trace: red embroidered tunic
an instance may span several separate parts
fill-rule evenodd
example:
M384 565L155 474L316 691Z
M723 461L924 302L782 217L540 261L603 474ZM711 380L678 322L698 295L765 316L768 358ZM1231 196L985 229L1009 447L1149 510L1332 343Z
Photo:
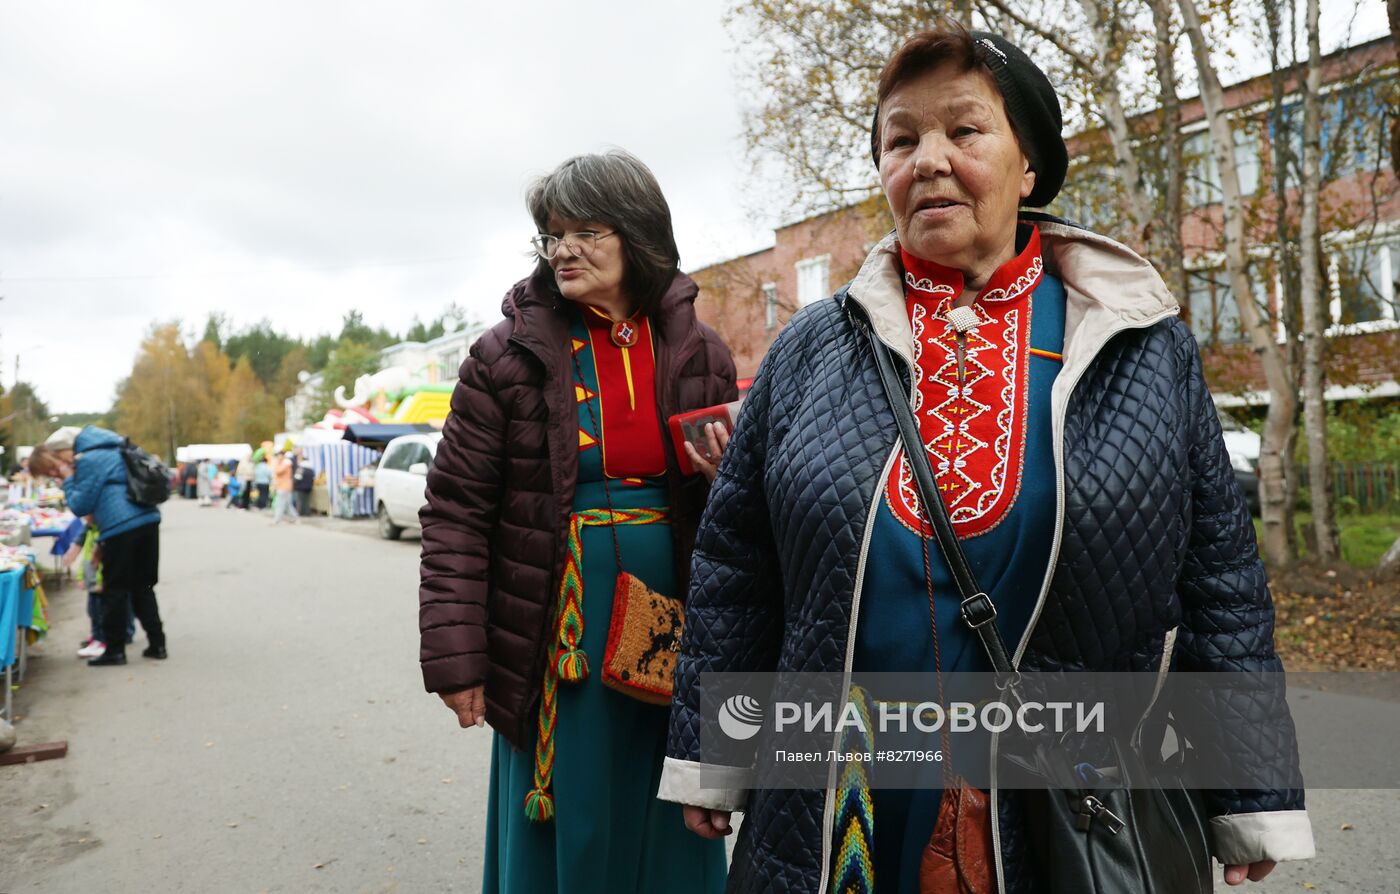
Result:
M638 330L637 341L632 347L620 347L612 341L613 320L593 307L584 307L581 314L587 333L574 331L572 349L580 363L583 381L575 384L580 416L579 449L585 453L601 443L603 469L609 478L637 479L663 475L666 469L662 427L656 403L655 345L650 321L644 318L634 323ZM595 419L590 414L590 401L599 430L593 435Z
M961 365L959 361L958 329L948 316L963 288L962 273L901 251L905 274L905 297L913 334L913 355L919 378L913 407L937 482L960 538L991 531L1003 518L1019 492L1026 443L1031 295L1042 278L1043 268L1038 230L1032 228L1022 252L995 272L975 302L963 314L974 314L978 325L967 332ZM885 499L897 519L912 531L926 531L913 474L902 452L886 482Z

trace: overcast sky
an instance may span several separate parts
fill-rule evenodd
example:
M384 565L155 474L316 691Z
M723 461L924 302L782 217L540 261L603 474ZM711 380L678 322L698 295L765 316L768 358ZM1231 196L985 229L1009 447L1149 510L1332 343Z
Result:
M0 383L13 383L14 363L56 412L106 410L149 325L177 317L196 330L212 310L225 313L238 328L267 317L280 330L302 336L337 331L345 310L359 308L370 323L403 331L415 315L430 320L454 300L482 320L496 320L503 291L530 269L526 243L534 228L522 205L526 184L571 154L622 145L652 166L671 204L684 267L692 268L769 244L783 209L756 215L740 138L740 106L721 0L469 3L426 0L396 4L313 1L225 4L128 0L117 3L0 0ZM1384 28L1384 3L1365 0L1373 23L1357 30Z
M57 412L106 409L149 324L177 317L196 328L212 310L226 313L238 327L268 317L278 329L305 336L337 330L344 311L358 307L370 322L403 331L416 314L428 320L455 300L482 319L498 319L501 296L532 264L525 255L534 227L522 204L527 183L570 155L618 144L651 165L670 201L684 262L688 267L765 245L772 235L747 218L739 116L721 2L335 3L60 3L5 3L0 38L0 381L11 384L18 352L22 375Z

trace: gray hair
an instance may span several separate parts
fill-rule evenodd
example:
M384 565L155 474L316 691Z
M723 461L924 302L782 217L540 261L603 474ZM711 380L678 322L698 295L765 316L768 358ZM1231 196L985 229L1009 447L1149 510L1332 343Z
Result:
M622 242L625 260L624 287L646 316L655 311L679 269L679 257L673 233L669 207L654 175L639 159L624 150L614 149L602 154L588 154L572 157L532 184L527 195L527 206L539 231L544 233L551 215L579 221L596 221L615 228ZM536 275L558 292L554 277L547 261L539 259Z

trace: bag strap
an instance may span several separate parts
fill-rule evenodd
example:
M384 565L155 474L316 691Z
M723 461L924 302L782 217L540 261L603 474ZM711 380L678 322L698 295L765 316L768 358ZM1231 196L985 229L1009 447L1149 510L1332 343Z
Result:
M976 632L999 678L998 689L1014 686L1019 676L1012 663L1005 643L995 622L996 608L987 593L981 589L954 532L946 507L937 489L925 448L910 406L907 389L897 371L889 349L877 336L868 321L857 319L859 328L864 330L870 342L883 387L896 421L909 465L912 469L922 505L934 531L940 550L949 566L960 595L960 614L964 622Z

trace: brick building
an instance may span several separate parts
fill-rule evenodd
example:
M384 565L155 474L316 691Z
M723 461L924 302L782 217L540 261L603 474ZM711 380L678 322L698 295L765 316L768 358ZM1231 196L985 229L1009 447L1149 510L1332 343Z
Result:
M1396 111L1397 67L1389 36L1332 53L1324 60L1322 217L1330 303L1328 397L1400 396L1400 186L1385 148ZM801 306L827 296L854 275L870 247L893 226L882 196L777 228L772 247L693 271L702 291L697 310L731 343L741 379L752 375L781 326ZM1238 308L1227 282L1221 245L1220 188L1200 100L1185 100L1181 136L1187 169L1182 240L1190 273L1188 294L1176 296L1203 347L1208 377L1222 405L1265 402L1263 374L1240 329ZM1285 301L1277 257L1276 206L1271 158L1271 77L1265 74L1226 88L1251 243L1252 276L1257 298L1277 318ZM1114 181L1104 135L1090 130L1068 140L1072 162L1065 190L1048 211L1111 232ZM1293 140L1294 156L1301 158L1301 103L1294 94L1300 71L1285 76L1284 131ZM1154 115L1136 121L1145 139L1152 139ZM1290 217L1296 221L1300 201L1291 189L1286 193Z

